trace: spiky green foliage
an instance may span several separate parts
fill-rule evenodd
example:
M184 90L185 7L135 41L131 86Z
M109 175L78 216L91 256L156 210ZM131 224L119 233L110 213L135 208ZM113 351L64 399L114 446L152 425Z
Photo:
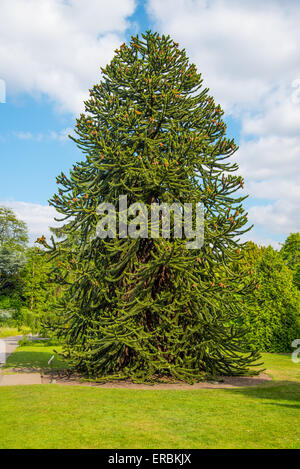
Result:
M90 91L90 99L85 102L86 111L77 121L75 142L85 155L84 160L76 164L68 177L62 173L57 179L61 189L50 201L64 217L65 223L59 234L66 237L53 246L53 258L57 257L57 269L53 272L54 280L69 284L69 291L63 302L59 331L65 338L70 356L78 369L92 376L149 380L165 376L191 381L201 379L206 375L247 373L249 365L258 358L256 352L244 353L243 331L231 327L231 319L239 316L239 296L249 290L248 280L230 270L230 262L239 259L240 253L237 237L246 230L247 217L242 207L243 196L233 194L243 187L243 179L235 173L239 166L229 160L237 148L233 140L226 138L226 127L222 119L223 112L203 87L201 76L182 50L169 38L148 32L141 37L133 37L129 45L123 44L103 72L103 80ZM185 239L142 239L120 238L103 240L94 236L99 217L95 210L102 201L117 204L120 193L128 196L128 203L144 202L150 211L150 203L203 203L205 207L205 240L202 250L187 250ZM42 237L39 242L48 245Z

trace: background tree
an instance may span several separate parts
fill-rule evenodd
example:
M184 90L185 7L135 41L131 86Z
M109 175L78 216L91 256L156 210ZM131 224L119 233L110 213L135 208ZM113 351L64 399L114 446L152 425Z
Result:
M222 118L223 112L203 87L201 76L182 50L168 37L148 32L141 37L133 37L129 45L122 45L109 65L103 71L104 79L91 90L85 113L77 120L75 141L84 154L84 160L76 164L68 177L62 173L57 179L59 191L50 201L63 216L65 224L61 231L65 238L50 247L43 236L38 241L52 250L53 258L57 263L52 279L70 287L61 305L61 322L57 327L67 343L66 347L76 367L87 374L113 378L130 378L147 380L165 375L189 381L201 379L206 375L248 373L248 368L258 357L257 353L247 352L243 339L244 331L232 325L232 320L240 315L239 298L252 288L247 275L243 278L231 269L232 261L240 259L241 251L237 238L246 231L247 216L242 206L243 196L234 194L243 187L243 180L236 172L239 166L230 160L237 148L233 140L226 138L226 126ZM185 239L174 238L142 239L123 238L117 232L117 238L102 240L94 235L99 217L96 210L100 202L117 203L120 194L127 194L128 203L144 202L149 210L152 203L203 203L205 208L205 241L202 250L186 250Z
M26 263L20 274L21 287L22 311L21 319L25 325L30 326L33 330L38 331L43 330L43 324L54 321L55 315L55 301L59 296L61 292L61 287L49 283L49 277L52 267L48 254L36 247L26 249Z
M22 288L19 274L26 261L24 253L28 239L26 224L22 221L18 220L15 214L11 209L4 207L0 207L0 323L3 325L12 325L21 313L21 299L20 297Z
M295 285L300 289L300 233L291 233L287 238L283 245L281 249L281 254L287 265L293 272Z
M28 241L28 236L26 224L22 221L18 219L12 210L6 207L0 207L0 246L9 245L24 247Z
M4 294L4 289L8 290L12 290L16 285L18 273L25 263L24 250L28 241L28 236L26 224L22 221L17 219L14 213L11 209L4 207L0 207L0 293Z
M248 271L252 276L257 288L251 293L245 296L243 304L244 312L241 318L243 324L248 332L246 336L250 346L254 348L258 348L262 351L275 352L287 352L291 350L291 344L293 340L300 337L300 297L299 292L293 282L293 271L288 268L279 252L270 247L258 247L254 242L249 242L244 252L244 259L238 264L238 269Z

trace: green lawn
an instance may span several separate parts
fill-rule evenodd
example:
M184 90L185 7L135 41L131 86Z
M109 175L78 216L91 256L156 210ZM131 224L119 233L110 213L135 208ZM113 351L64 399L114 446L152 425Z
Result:
M264 363L264 367L266 368L266 373L272 377L275 381L283 380L300 382L300 363L296 364L291 360L291 354L287 354L263 353L262 355Z
M63 360L55 351L60 352L62 347L58 346L48 345L46 341L35 341L27 345L22 345L17 348L14 353L9 356L6 363L3 367L4 370L10 368L16 368L20 369L27 368L33 370L49 370L48 361L54 353L54 358L51 364L53 369L57 370L66 368L67 364Z
M111 389L80 386L43 385L8 387L0 387L0 448L174 448L300 448L300 364L292 363L290 355L282 354L264 354L265 367L275 380L261 386L236 389L206 389L188 391ZM40 356L34 361L42 366L49 354L48 346L35 345L36 349L29 352ZM23 349L14 354L27 352Z
M23 327L20 329L13 327L0 327L0 339L3 338L10 337L27 334L30 332L30 328L24 327Z

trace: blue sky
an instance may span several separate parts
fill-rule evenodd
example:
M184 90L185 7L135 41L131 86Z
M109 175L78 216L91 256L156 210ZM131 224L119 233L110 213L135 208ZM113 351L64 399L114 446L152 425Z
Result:
M2 0L0 6L0 78L6 83L6 103L0 103L0 205L10 206L29 225L32 240L42 233L46 234L54 213L46 202L56 190L55 178L58 173L68 170L81 156L74 143L66 137L72 130L89 88L100 79L99 68L111 59L114 49L133 34L149 29L169 34L186 49L188 55L196 64L212 94L225 110L229 133L241 147L236 156L241 173L246 178L246 191L250 196L247 203L251 223L255 223L255 229L247 236L261 244L278 245L290 232L299 231L300 113L300 64L298 52L299 39L300 3L292 0L284 2L277 1L197 0L113 0L109 2L98 0L80 0Z

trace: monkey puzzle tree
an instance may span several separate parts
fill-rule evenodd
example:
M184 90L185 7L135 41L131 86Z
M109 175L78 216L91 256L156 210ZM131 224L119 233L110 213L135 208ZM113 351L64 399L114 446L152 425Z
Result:
M50 247L43 236L38 241L51 249L58 266L53 272L53 280L69 285L68 292L62 301L59 334L65 337L66 347L75 366L88 375L109 378L157 379L164 376L191 381L218 374L237 375L248 373L249 367L259 357L256 352L247 352L243 339L244 331L232 327L232 318L238 318L240 297L251 288L248 275L238 275L228 267L241 256L237 237L246 231L247 217L242 207L243 196L233 194L243 187L243 179L235 173L239 166L229 160L237 148L233 140L226 138L226 127L222 119L223 112L203 87L201 76L182 50L168 37L149 32L140 37L133 37L129 45L123 44L103 72L103 80L90 91L90 99L85 102L86 111L77 121L75 142L84 154L84 159L76 164L68 176L61 174L57 179L59 191L50 201L63 216L64 226L60 230L60 240ZM95 235L100 216L96 210L101 202L115 204L117 217L121 217L118 201L120 195L127 195L128 203L143 202L150 211L153 203L204 204L204 246L200 249L186 249L186 239L174 237L174 225L170 238L124 237L118 230L115 238L101 239Z

